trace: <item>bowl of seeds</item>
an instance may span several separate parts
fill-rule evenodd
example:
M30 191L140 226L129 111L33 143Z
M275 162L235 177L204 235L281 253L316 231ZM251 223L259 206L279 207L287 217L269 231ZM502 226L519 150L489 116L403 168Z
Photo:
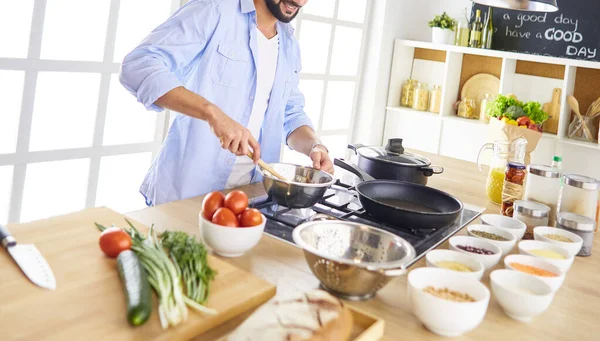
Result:
M525 255L534 256L545 260L559 267L562 271L567 272L573 263L575 257L568 250L561 246L556 244L535 240L522 240L518 245L519 253Z
M507 256L504 259L505 268L511 270L519 271L537 278L543 281L551 287L553 291L557 291L563 284L565 277L565 273L557 266L541 258L525 255L516 254Z
M515 246L517 241L515 236L509 232L501 228L489 225L470 225L467 229L468 235L478 238L484 239L499 247L502 251L503 256L509 253Z
M426 263L428 267L449 269L465 276L479 280L482 278L485 268L482 263L470 255L456 251L450 250L438 249L427 252L426 257Z
M570 232L563 229L550 227L541 226L539 227L535 227L533 231L535 240L546 242L558 245L568 250L572 255L576 255L580 250L583 244L583 239L575 233Z
M483 264L486 270L490 270L496 266L502 257L502 250L496 245L492 243L489 240L476 237L466 236L454 236L449 239L450 249L462 253L469 255Z
M408 275L408 289L413 313L427 328L438 335L447 336L459 336L476 328L482 321L486 313L490 298L490 291L477 279L466 277L458 272L446 269L427 267L414 269Z

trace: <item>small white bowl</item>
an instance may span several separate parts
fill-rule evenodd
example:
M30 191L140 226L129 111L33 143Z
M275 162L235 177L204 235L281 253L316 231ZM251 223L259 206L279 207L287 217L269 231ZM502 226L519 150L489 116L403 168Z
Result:
M482 263L486 270L490 270L496 266L500 260L502 256L502 252L499 247L484 239L474 237L466 236L454 236L449 239L450 249L462 253L469 255L475 259ZM489 255L478 254L462 250L463 249L458 248L458 245L487 249L495 254Z
M559 267L562 271L567 272L571 266L574 260L574 255L571 255L568 250L558 245L546 242L539 241L535 240L524 240L520 242L519 241L518 246L520 254L532 256L546 260L546 261ZM539 256L534 254L529 251L532 250L549 250L557 253L566 258L564 259L553 259Z
M538 278L550 286L555 293L562 285L565 279L565 272L563 271L557 266L549 262L544 259L526 255L510 255L504 258L504 264L506 269L518 271L509 264L514 263L518 263L531 266L545 270L549 271L556 274L556 277L547 277L530 274L529 275Z
M549 285L537 278L518 271L502 269L493 271L490 275L492 293L502 308L506 315L517 320L527 322L543 312L549 307L554 297L554 292Z
M490 298L490 291L477 279L465 277L451 269L427 268L418 268L409 272L408 277L408 283L409 295L413 312L418 319L430 330L437 334L445 336L458 336L474 329L480 324L486 313ZM476 302L455 302L440 298L423 291L428 286L432 286L437 289L447 288L454 291L467 294L474 298Z
M502 251L503 256L509 253L515 246L517 241L515 236L509 232L503 229L494 226L488 225L471 225L467 227L468 235L481 239L488 241L493 244L498 246ZM472 231L481 231L494 234L507 239L507 241L500 241L489 239L475 235Z
M263 219L262 224L251 227L230 227L214 224L203 217L201 212L199 216L200 233L205 243L217 254L224 257L236 257L240 256L257 245L263 233L267 220L265 216L261 214Z
M427 252L426 257L426 263L428 267L437 268L441 268L436 264L441 261L448 261L461 263L470 268L473 272L463 272L451 270L461 275L478 280L482 278L485 268L482 263L469 255L456 251L439 249Z
M541 226L539 227L535 227L533 231L535 240L543 241L561 246L569 251L571 255L576 255L580 250L582 246L583 242L582 238L576 234L559 228ZM547 234L554 234L562 236L570 239L574 242L564 242L556 240L543 236Z
M486 214L482 215L480 219L482 224L487 225L498 227L505 230L509 232L515 236L517 242L521 240L525 233L527 228L526 224L514 218L498 214Z

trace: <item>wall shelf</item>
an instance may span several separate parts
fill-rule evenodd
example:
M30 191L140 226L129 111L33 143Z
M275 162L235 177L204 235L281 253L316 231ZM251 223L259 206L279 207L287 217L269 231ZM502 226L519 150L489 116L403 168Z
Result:
M568 95L574 95L584 107L600 95L600 62L593 62L501 51L477 49L409 40L395 39L394 49L388 94L384 140L394 137L402 137L407 147L474 162L481 146L489 141L487 124L481 121L456 116L455 104L460 98L460 93L463 83L474 74L481 73L495 74L500 80L499 92L503 94L513 93L520 99L526 101L534 100L543 104L551 101L555 89L560 89L560 106L553 124L553 133L545 132L532 155L532 163L550 163L554 155L562 155L565 161L564 166L585 175L594 176L592 169L600 169L600 144L571 140L566 136L571 117L571 110L566 101ZM419 111L399 106L401 89L404 82L410 78L432 85L440 85L442 89L441 109L439 114ZM585 154L599 152L592 157Z

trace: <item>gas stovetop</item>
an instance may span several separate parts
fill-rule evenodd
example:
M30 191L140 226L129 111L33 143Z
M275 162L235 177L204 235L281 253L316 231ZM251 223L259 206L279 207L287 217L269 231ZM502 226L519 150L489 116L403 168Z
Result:
M343 220L373 226L387 231L399 236L409 242L415 249L417 255L415 259L405 266L409 267L424 256L426 252L436 247L466 226L484 211L484 209L465 204L462 214L452 225L436 229L415 229L395 226L383 223L370 216L362 209L356 193L353 191L354 187L346 185L337 180L335 184L329 189L321 201L311 208L299 209L291 209L274 203L266 195L255 198L249 205L258 209L267 217L265 232L277 238L293 244L292 233L295 227L305 222L323 218Z

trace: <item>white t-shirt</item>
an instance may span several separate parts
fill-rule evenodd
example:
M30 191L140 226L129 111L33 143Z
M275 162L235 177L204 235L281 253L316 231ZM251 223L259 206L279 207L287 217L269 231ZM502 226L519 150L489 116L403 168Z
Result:
M258 46L257 67L257 80L256 91L251 113L247 127L255 139L259 140L262 125L269 101L270 95L274 81L277 66L279 43L278 34L269 40L256 27L256 31ZM255 166L251 159L246 156L237 156L231 173L226 184L225 188L231 188L249 184L251 180L253 171Z

